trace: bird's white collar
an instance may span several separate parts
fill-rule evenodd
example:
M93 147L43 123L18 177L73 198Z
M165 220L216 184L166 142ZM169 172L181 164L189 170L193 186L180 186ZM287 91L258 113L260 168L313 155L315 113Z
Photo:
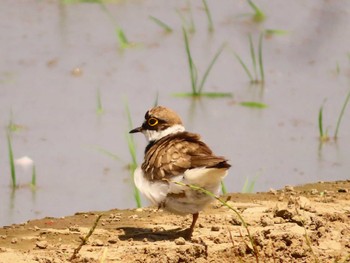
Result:
M161 131L151 130L146 130L142 131L148 141L155 141L160 139L168 135L177 133L185 131L185 127L182 125L176 124L166 129Z

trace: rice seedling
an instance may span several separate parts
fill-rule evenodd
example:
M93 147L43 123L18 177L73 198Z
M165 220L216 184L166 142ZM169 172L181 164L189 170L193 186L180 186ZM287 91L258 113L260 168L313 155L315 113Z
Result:
M244 102L243 102L238 103L242 106L252 108L256 108L263 109L269 107L265 104L260 102L250 101L246 101Z
M285 30L275 29L265 29L264 31L266 36L269 37L271 37L275 35L279 35L280 36L288 34L289 32Z
M99 115L103 114L104 112L102 104L101 95L100 91L98 88L96 96L97 102L96 110L96 114Z
M248 177L246 179L242 188L241 192L244 193L253 193L256 181L257 181L257 176L256 176L250 181Z
M212 19L209 7L206 0L202 0L206 14L208 21L208 30L209 32L213 32L214 30L213 22Z
M12 184L11 184L13 189L15 189L17 186L16 177L16 173L14 161L12 145L11 138L11 136L9 132L7 132L7 136L8 152L10 165L11 173L11 180Z
M318 119L319 135L319 139L320 137L321 142L324 142L329 140L328 131L329 130L324 131L323 124L323 104L322 104L319 110Z
M198 77L198 71L192 57L189 44L188 37L186 30L183 27L183 35L185 44L185 48L187 56L190 74L192 92L188 93L176 93L175 96L182 97L202 97L204 96L213 98L222 97L231 97L232 95L231 93L209 92L203 92L203 88L209 74L212 68L225 47L225 43L221 46L214 56L202 77L202 78L199 82Z
M116 29L116 33L119 45L121 49L125 49L131 46L131 45L126 36L124 32L121 27L117 26Z
M32 167L32 175L30 187L31 185L32 189L35 189L36 187L36 182L37 184L36 177L36 168L34 164Z
M189 12L189 21L187 21L187 20L184 16L180 11L179 9L176 9L177 14L180 16L182 23L182 27L187 29L189 33L195 33L196 30L194 21L192 11L191 1L187 1L187 4Z
M205 189L195 185L186 184L181 182L177 182L173 181L173 183L191 188L191 189L202 193L215 199L220 202L223 206L225 206L235 213L238 217L246 231L248 235L249 240L257 262L259 262L259 252L251 234L248 225L245 221L244 219L238 211L225 201L220 198L211 192Z
M266 17L263 11L251 0L247 0L248 3L251 8L253 9L254 13L252 17L255 22L263 22L266 18Z
M137 207L139 208L142 206L141 202L141 198L139 190L137 188L134 183L134 173L137 167L136 149L136 145L134 141L134 137L129 133L127 131L126 135L128 146L129 152L131 156L132 161L130 165L130 170L132 181L134 185L134 197ZM133 125L129 108L127 103L125 101L125 108L127 116L129 129L130 131L133 127Z
M250 50L250 54L252 62L253 70L254 74L251 73L246 64L238 54L234 52L235 56L246 73L249 79L252 84L262 84L265 82L265 78L263 62L262 46L263 38L264 34L262 32L259 37L258 48L258 64L257 62L254 45L252 39L251 35L248 36ZM259 65L260 79L258 76L258 67Z
M151 20L162 28L163 28L166 33L170 33L174 30L171 27L164 22L160 20L159 19L152 16L149 16L150 21Z
M324 101L319 109L318 118L319 136L321 143L324 142L331 140L330 139L328 132L328 130L327 128L325 132L324 130L323 123L323 109L325 101ZM333 137L334 141L337 141L341 122L343 118L345 111L350 99L350 90L347 95L343 104L336 123L336 128Z
M225 194L223 195L227 194L227 189L224 182L222 180L221 183L221 190L222 194Z
M344 113L349 101L350 97L350 91L349 91L346 97L340 113L338 117L337 123L336 125L336 129L334 135L334 139L337 140L338 136L339 129Z

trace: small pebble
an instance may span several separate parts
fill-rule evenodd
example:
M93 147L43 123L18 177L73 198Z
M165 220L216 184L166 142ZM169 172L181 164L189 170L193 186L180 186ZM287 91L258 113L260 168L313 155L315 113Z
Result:
M284 187L285 191L289 192L293 192L294 191L294 187L289 185L287 185L286 187L285 185L285 189Z
M37 242L36 243L36 247L40 248L41 249L45 249L49 246L48 245L47 241L39 241Z
M218 226L212 226L211 229L211 231L219 231L220 229L220 227Z
M69 231L74 232L80 232L80 230L78 226L71 226L67 229L69 229Z
M92 242L92 246L103 246L104 244L102 243L104 242L99 239L97 239Z
M115 244L119 242L119 239L114 237L112 238L110 238L106 241L111 244Z
M337 192L342 193L347 193L350 191L347 189L342 188L337 190L339 191Z
M317 195L319 193L317 189L311 189L310 191L311 195Z
M12 238L11 242L12 244L16 244L18 242L17 238Z
M264 217L263 215L260 219L260 221L263 227L269 226L273 226L274 224L273 218L272 220L269 216L264 215Z
M185 245L186 242L184 238L182 237L180 237L174 240L174 241L176 245Z

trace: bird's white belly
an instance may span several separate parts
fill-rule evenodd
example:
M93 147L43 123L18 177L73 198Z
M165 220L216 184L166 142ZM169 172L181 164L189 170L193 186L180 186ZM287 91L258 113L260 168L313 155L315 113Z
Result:
M136 168L134 175L134 181L136 186L145 197L150 200L153 204L158 206L160 205L169 211L178 214L193 214L203 210L204 207L213 200L213 198L199 191L193 190L187 186L176 184L175 182L199 186L217 195L219 192L221 180L226 176L227 171L222 169L213 169L199 168L188 170L184 174L172 178L172 181L151 181L144 177L144 174L141 168Z

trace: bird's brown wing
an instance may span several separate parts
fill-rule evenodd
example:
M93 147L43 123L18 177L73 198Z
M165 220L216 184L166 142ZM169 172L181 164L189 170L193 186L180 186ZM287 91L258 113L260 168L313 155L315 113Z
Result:
M177 175L182 174L188 169L200 167L224 168L228 169L231 166L226 162L226 158L215 156L206 144L200 141L200 137L196 134L185 132L175 134L165 137L155 143L150 147L148 149L145 154L145 160L142 167L146 176L150 179L167 179Z

